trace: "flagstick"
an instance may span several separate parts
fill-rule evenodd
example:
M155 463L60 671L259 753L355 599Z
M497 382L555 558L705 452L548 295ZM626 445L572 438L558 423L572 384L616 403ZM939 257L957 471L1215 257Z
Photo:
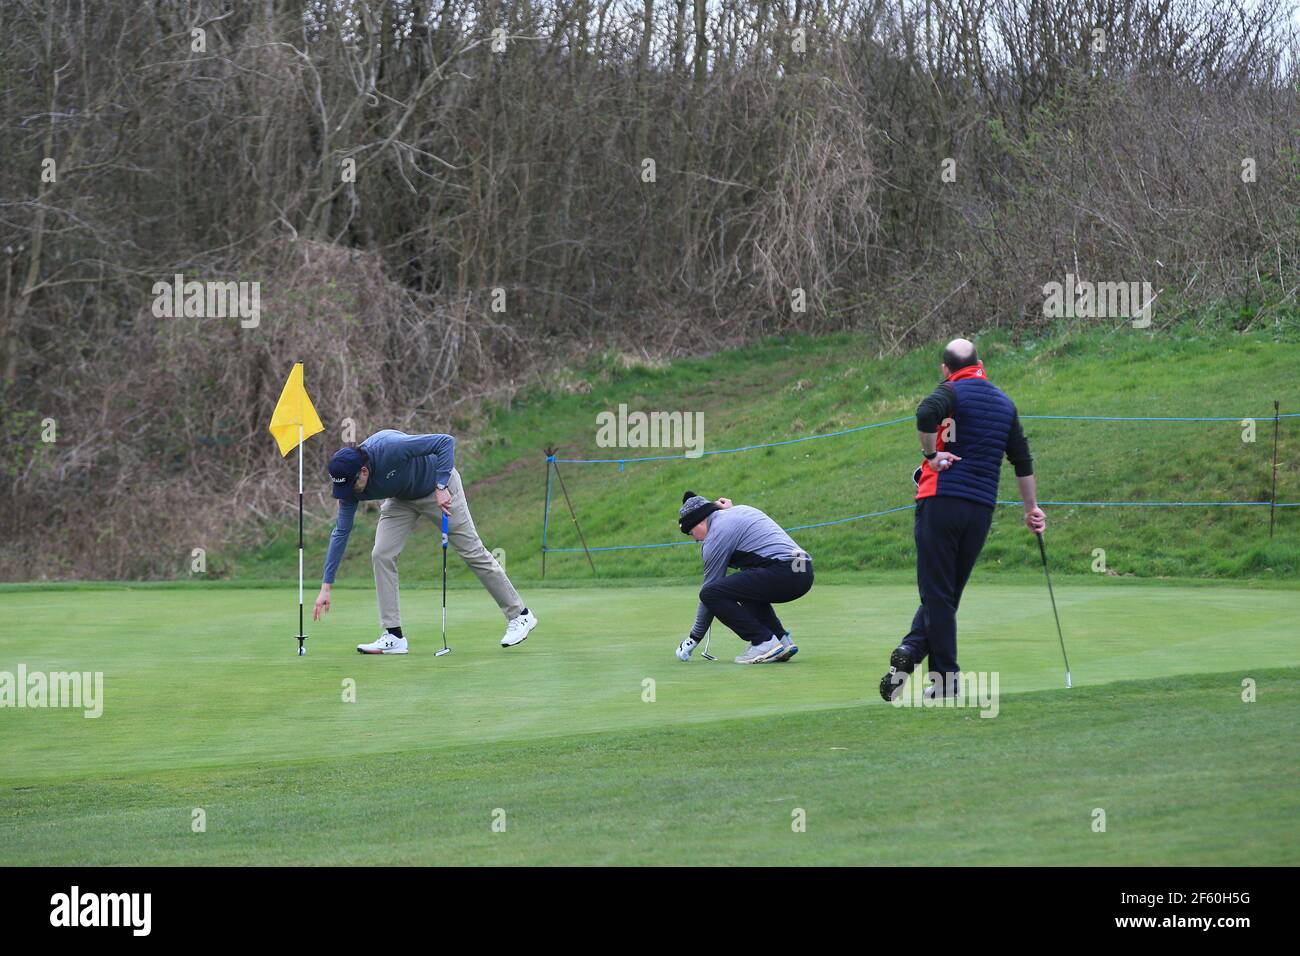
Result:
M304 536L303 513L303 427L300 422L299 427L298 460L299 532L298 552L299 592L299 643L298 656L305 656L304 610L303 581Z

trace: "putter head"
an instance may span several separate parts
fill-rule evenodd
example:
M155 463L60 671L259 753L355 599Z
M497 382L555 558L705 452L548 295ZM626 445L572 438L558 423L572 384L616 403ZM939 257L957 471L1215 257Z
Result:
M445 647L436 651L435 656L441 657L446 655L450 653L451 649L449 647Z
M715 661L718 659L709 653L702 650L701 655L704 660L711 661Z

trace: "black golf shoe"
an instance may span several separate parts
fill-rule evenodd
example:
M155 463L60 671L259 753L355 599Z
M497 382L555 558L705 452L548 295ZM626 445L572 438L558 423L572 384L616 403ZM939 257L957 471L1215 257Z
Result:
M902 689L908 678L914 672L915 664L907 647L899 645L891 654L889 671L881 678L879 689L882 699L890 703Z

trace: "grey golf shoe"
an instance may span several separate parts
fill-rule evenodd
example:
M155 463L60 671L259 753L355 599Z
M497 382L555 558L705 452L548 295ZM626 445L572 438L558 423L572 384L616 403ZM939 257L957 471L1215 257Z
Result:
M798 646L793 643L790 633L786 632L779 637L782 647L778 654L773 658L773 662L787 662L798 653Z
M735 662L739 664L755 664L767 662L773 660L784 650L784 646L779 638L773 637L761 644L753 645L743 654L735 658Z

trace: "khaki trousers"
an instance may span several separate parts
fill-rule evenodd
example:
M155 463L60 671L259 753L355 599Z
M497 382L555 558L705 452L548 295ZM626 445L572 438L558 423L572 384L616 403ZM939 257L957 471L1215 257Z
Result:
M421 516L428 516L440 529L441 511L434 495L415 500L386 499L381 506L372 557L381 628L401 626L397 561L409 534ZM448 538L449 545L473 571L510 621L523 611L523 602L503 569L481 541L474 525L459 473L453 469L448 484L451 501Z

